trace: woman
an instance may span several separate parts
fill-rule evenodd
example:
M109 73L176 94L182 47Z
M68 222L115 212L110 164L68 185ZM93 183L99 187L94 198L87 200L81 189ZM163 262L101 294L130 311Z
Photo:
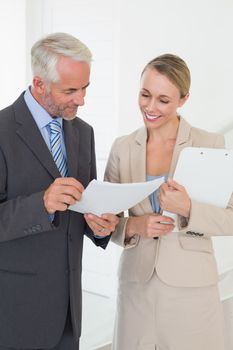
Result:
M220 148L224 147L224 140L222 136L191 127L185 120L178 115L177 109L183 106L189 97L190 73L185 61L175 55L165 54L154 59L147 64L142 73L139 97L139 105L145 126L129 135L118 138L113 145L106 168L105 180L118 183L148 181L156 177L164 177L164 182L159 191L129 210L129 218L121 218L117 230L113 233L112 240L125 248L120 260L118 302L113 346L113 350L224 350L224 330L222 309L217 286L218 279L210 232L214 235L226 235L233 231L233 195L227 208L223 209L194 201L189 197L184 187L171 179L181 150L186 146ZM179 232L173 232L174 224L171 219L160 214L164 210L177 213Z

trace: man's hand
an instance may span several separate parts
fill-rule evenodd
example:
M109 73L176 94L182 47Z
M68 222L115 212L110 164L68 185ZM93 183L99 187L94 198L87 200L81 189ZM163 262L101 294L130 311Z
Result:
M49 187L45 192L43 197L44 205L46 209L49 214L53 214L57 211L65 211L70 205L75 204L76 201L80 200L84 188L82 184L74 178L68 177L62 178L57 178Z
M93 214L85 214L84 216L87 223L96 236L99 236L104 237L109 235L114 231L116 227L119 222L119 218L116 215L107 213L100 216L97 216Z

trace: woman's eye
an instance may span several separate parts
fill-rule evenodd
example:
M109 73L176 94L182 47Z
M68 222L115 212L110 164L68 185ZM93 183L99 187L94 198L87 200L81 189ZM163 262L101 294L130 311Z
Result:
M160 100L160 102L164 104L168 104L170 102L168 101Z
M142 93L141 96L144 97L149 97L149 95L147 94Z

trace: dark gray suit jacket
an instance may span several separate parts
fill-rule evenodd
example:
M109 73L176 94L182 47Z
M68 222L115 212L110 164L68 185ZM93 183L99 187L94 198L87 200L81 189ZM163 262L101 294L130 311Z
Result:
M83 236L84 232L93 240L96 245L106 246L109 239L95 239L92 233L87 227L82 214L69 211L56 213L54 224L50 223L43 202L43 195L46 188L60 175L51 155L26 105L22 94L14 104L0 111L0 345L15 348L50 348L56 345L62 334L66 318L68 305L70 301L73 326L76 338L80 337L81 321L81 279ZM69 176L75 177L86 187L91 180L96 177L96 171L93 129L85 122L77 118L71 122L64 121L64 128L65 140L68 162Z

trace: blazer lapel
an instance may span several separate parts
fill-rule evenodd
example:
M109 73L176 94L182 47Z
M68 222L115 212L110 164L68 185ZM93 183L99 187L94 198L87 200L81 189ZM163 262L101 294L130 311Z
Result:
M183 149L187 147L192 146L192 140L190 136L191 127L189 123L187 123L181 116L180 118L180 122L177 137L176 142L173 153L171 164L169 172L169 177L173 177L178 159L179 157L179 155L182 150Z
M79 153L79 131L77 126L75 122L75 120L69 121L64 120L64 132L66 149L67 157L68 168L68 172L69 176L76 178L77 178L78 165Z
M15 112L15 117L16 121L19 126L16 132L19 136L30 149L38 160L45 168L50 174L54 178L61 176L58 170L51 154L37 126L32 116L25 103L23 97L23 93L19 98L13 105Z
M130 165L131 175L132 182L142 182L146 181L146 151L147 133L145 128L141 128L136 135L131 145L131 161ZM192 140L190 136L191 128L190 124L180 117L180 123L177 137L170 168L169 173L169 177L173 176L178 159L180 153L183 148L187 147L192 146ZM146 213L153 211L149 198L148 197L137 206Z
M146 147L147 133L145 128L141 128L136 135L135 140L134 138L130 146L131 150L130 153L131 157L130 162L130 167L132 182L145 182L146 180Z
M132 182L145 182L146 180L146 151L147 133L146 128L142 128L138 130L138 131L130 146L131 150L130 155L131 155L130 162L130 166L131 176ZM145 199L137 205L143 212L148 213L153 211L149 198L148 197Z

